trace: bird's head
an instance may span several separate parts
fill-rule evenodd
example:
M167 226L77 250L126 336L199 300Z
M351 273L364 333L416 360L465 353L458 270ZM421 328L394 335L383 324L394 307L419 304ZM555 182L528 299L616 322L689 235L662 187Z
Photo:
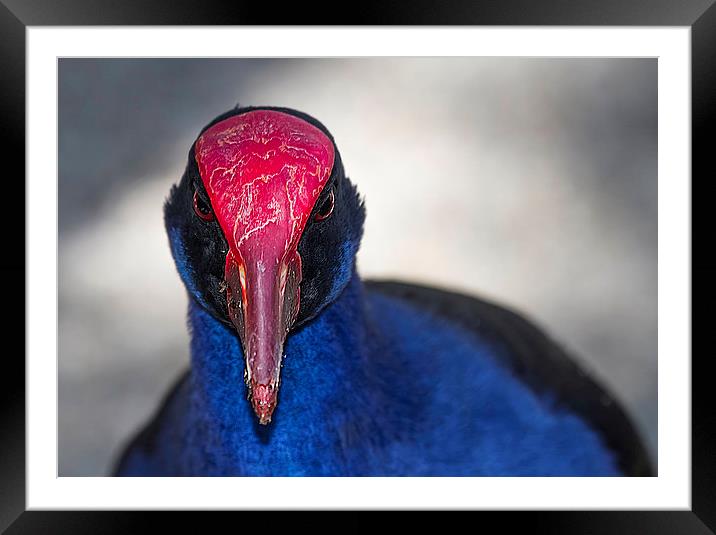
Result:
M237 108L219 116L203 129L190 149L187 167L178 185L173 187L165 207L165 220L175 262L191 297L214 317L235 331L241 342L245 359L245 380L252 406L261 424L269 423L277 403L284 342L289 332L314 318L339 295L352 276L354 261L362 233L364 209L355 188L345 175L340 156L329 131L314 118L292 109L263 107L259 108Z

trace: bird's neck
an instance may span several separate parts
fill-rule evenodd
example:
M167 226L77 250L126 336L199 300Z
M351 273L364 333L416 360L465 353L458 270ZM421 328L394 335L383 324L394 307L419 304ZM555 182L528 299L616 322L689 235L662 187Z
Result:
M189 318L192 335L192 380L194 404L201 404L201 411L211 424L233 429L239 434L250 433L269 436L290 435L296 439L306 432L320 432L320 426L335 428L342 425L364 428L366 415L375 422L388 410L382 403L386 393L382 389L381 370L399 367L380 360L391 356L389 351L381 352L377 361L371 348L380 347L380 340L368 317L363 283L354 271L350 281L338 297L313 320L287 337L278 404L272 423L268 427L258 426L247 399L247 391L243 381L244 359L239 339L233 330L215 319L192 301Z

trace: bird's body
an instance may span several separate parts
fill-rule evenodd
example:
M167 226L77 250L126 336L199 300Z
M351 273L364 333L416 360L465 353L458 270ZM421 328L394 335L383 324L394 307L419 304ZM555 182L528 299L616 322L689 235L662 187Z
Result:
M433 290L394 284L363 284L356 275L340 297L315 321L295 333L287 343L280 404L271 427L259 426L240 384L244 366L237 336L196 305L191 304L192 370L180 379L154 422L144 431L120 466L122 475L312 476L379 475L505 476L646 474L644 452L628 451L630 437L610 443L609 428L629 426L609 396L586 377L562 352L529 324L505 309L467 297L467 306L482 307L483 316L467 315L470 326L429 307L421 308L410 293ZM559 382L571 382L582 387L582 411L571 407ZM541 365L558 375L553 383L531 384L530 367ZM522 338L518 343L533 344L535 354L521 357L505 336L509 332ZM459 313L467 312L465 299L446 292L443 296ZM607 425L600 425L598 412L606 413ZM514 358L533 359L519 364Z
M168 208L167 220L174 256L189 293L189 321L191 336L191 368L178 382L155 417L126 450L117 469L117 475L198 476L409 476L648 475L647 457L629 421L613 399L537 328L516 314L476 298L400 283L363 283L354 265L363 212L350 211L354 190L335 181L330 196L335 198L335 235L330 235L318 216L297 249L302 259L301 311L283 346L279 403L272 402L271 411L246 401L244 345L234 326L211 307L212 295L202 288L191 241L203 231L173 208ZM318 255L321 261L312 267L310 244L329 243L334 253ZM321 271L328 257L334 259L328 272ZM342 220L339 210L351 215Z

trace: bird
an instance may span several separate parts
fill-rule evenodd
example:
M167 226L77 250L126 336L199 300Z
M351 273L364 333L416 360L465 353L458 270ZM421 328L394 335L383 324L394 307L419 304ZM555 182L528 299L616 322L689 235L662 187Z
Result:
M355 265L366 215L365 201L347 175L333 136L321 122L306 113L284 106L236 106L206 124L190 147L186 169L164 204L164 219L172 256L187 292L190 362L143 428L128 441L112 470L115 476L651 476L651 463L637 429L617 399L565 349L531 319L501 304L440 288L393 280L362 280Z

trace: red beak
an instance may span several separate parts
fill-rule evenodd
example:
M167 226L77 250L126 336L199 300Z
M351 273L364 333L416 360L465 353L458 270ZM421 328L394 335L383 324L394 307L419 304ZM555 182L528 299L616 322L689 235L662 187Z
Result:
M249 388L251 402L261 424L269 423L277 402L283 347L286 335L293 324L298 312L300 300L301 261L298 253L294 251L288 257L266 262L250 254L248 259L236 258L230 251L226 263L227 299L230 317L238 332L244 349L246 364L245 382Z
M323 132L311 124L289 114L267 110L257 110L231 117L212 126L201 135L194 146L200 174L218 221L229 244L225 267L226 295L229 316L240 337L246 362L245 377L252 406L261 424L269 423L277 403L285 338L297 316L300 305L301 259L297 247L309 216L332 170L334 158L333 144Z

